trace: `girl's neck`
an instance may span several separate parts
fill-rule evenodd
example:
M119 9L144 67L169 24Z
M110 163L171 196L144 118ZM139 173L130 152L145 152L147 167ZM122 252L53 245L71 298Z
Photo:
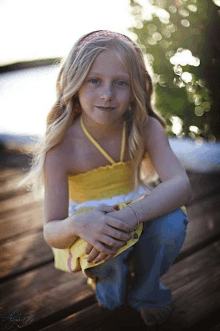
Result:
M79 116L79 122L81 117L82 117L83 124L91 136L97 141L108 139L122 134L123 126L123 121L109 124L110 123L102 124L98 123L87 117L82 115Z

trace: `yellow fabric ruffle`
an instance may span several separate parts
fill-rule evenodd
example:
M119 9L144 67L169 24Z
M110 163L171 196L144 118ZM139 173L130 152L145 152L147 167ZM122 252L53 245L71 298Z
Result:
M88 263L87 260L87 255L85 254L85 250L88 243L84 239L78 238L71 247L64 249L59 249L51 247L54 255L54 268L67 272L77 272L82 271L88 277L87 283L95 290L95 278L92 274L88 269L101 264L105 262L101 261L96 264L92 262ZM132 238L128 241L126 246L120 248L115 256L119 255L124 251L138 242L142 232L143 228L143 222L136 229L136 230L131 233ZM119 203L118 205L120 210L126 207L127 204L131 204L136 202L146 197L149 193L146 194L131 201L124 203ZM93 207L84 207L73 214L86 212L87 211L93 209ZM184 205L180 208L186 213L186 209ZM137 239L133 238L134 234L137 234Z
M68 175L69 191L69 199L78 202L84 202L90 200L99 200L116 196L120 193L121 194L126 194L133 190L134 186L131 186L131 181L130 177L131 173L131 165L130 161L126 162L127 163L121 162L117 163L98 168L81 174L75 175Z
M67 272L77 272L82 271L88 277L93 279L87 282L93 289L95 286L95 279L93 275L88 271L85 270L87 269L101 264L105 262L101 261L96 264L92 262L88 263L87 260L87 255L85 254L85 250L88 243L84 239L78 238L71 247L64 249L59 249L51 247L54 255L54 268ZM115 256L120 254L127 249L136 243L139 239L143 229L143 222L136 229L136 230L131 233L132 238L128 241L126 246L120 248ZM131 201L124 203L120 203L118 204L120 211L123 207L124 209L128 203L132 204L142 199L148 195L148 193ZM79 210L74 213L82 213L94 208L92 207L86 207ZM133 238L134 234L137 234L137 239Z

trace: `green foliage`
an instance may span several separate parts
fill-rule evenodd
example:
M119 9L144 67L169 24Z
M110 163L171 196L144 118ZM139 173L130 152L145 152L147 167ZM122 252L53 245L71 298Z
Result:
M137 42L145 55L146 61L153 80L155 95L155 101L154 106L163 115L167 122L168 128L167 135L180 136L189 136L193 138L202 138L206 140L215 141L219 136L215 126L217 121L212 118L218 115L219 104L214 103L215 94L212 82L213 78L204 74L208 65L213 64L213 54L209 53L212 46L212 42L210 36L215 28L215 21L219 18L217 13L218 7L210 0L149 0L156 10L154 12L150 21L143 18L144 11L142 6L136 0L130 0L132 14L135 18L136 26L128 29L137 35ZM180 127L179 131L172 128L172 122L179 119ZM219 57L216 60L218 64L217 69L219 72Z

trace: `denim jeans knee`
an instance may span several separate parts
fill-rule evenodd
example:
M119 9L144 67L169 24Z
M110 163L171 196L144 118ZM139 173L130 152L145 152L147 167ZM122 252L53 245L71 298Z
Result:
M139 240L135 246L135 263L136 279L137 281L132 289L128 294L128 304L135 309L146 306L147 307L157 307L170 305L171 301L171 291L162 284L160 283L160 279L170 268L178 255L186 236L186 229L188 222L187 216L181 209L177 209L172 212L144 223L144 231Z
M170 213L157 218L151 221L144 223L144 228L139 240L136 244L114 258L96 267L90 269L98 277L98 281L96 285L96 296L101 303L110 310L113 310L126 302L129 305L136 309L143 306L156 307L169 305L171 300L171 291L160 283L160 277L170 268L178 254L184 241L186 234L186 229L188 222L187 215L179 208ZM134 288L128 291L127 286L127 276L129 272L129 263L132 253L135 257L135 270L137 283L135 283Z
M153 221L156 221L156 231L158 235L158 240L160 240L162 245L162 243L167 245L171 247L169 248L175 250L178 246L182 246L183 243L185 239L187 226L189 222L186 214L179 208L170 213L156 219Z
M182 247L186 237L186 232L187 226L189 222L187 216L181 209L178 209L167 215L161 222L160 231L161 249L163 246L163 259L161 265L160 277L165 274L174 262L180 251Z
M186 214L179 208L170 213L166 214L155 219L153 221L156 226L157 231L159 231L162 236L165 237L169 237L176 236L176 235L179 231L186 230L187 226L189 222Z
M108 310L112 311L124 304L126 300L127 284L128 275L129 271L129 263L130 255L133 250L133 246L122 253L108 261L98 266L91 268L91 272L97 276L98 278L96 285L96 297Z

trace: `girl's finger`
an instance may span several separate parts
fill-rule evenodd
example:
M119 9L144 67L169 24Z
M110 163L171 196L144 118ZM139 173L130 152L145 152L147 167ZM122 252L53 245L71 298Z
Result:
M105 259L108 255L107 255L104 253L100 253L94 260L94 261L92 262L97 263Z
M87 259L88 262L90 262L94 260L100 253L100 251L98 251L94 246L90 253Z
M115 210L112 206L108 206L108 205L103 204L97 207L97 208L99 211L106 212L106 213L111 212Z
M116 230L121 230L122 232L126 232L131 233L133 231L133 227L125 222L112 217L108 217L107 215L105 216L109 219L108 220L107 224L114 228L118 229Z
M101 261L106 262L113 258L118 253L116 252L112 253L114 254L110 254L100 253L99 257L98 255L97 258L92 262L97 263Z
M87 254L88 255L91 251L93 247L93 245L92 245L88 243L88 244L85 250L85 254Z
M100 252L102 253L109 254L113 254L120 248L111 247L106 244L102 243L98 241L96 241L94 245L94 248L97 249L97 252L98 250L100 254Z

